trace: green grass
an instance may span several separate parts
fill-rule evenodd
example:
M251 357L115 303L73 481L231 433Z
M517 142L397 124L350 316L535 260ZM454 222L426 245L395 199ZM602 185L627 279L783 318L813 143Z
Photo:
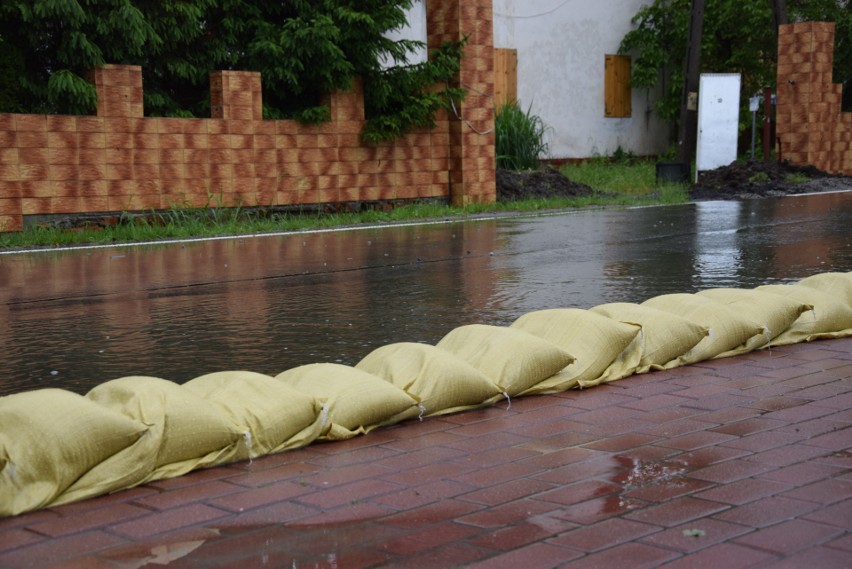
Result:
M590 197L533 199L489 204L475 204L462 208L434 203L408 204L389 210L366 210L356 213L276 213L260 215L245 208L215 206L196 210L175 205L167 211L140 216L123 215L115 226L66 229L55 227L27 227L24 231L15 233L0 233L0 248L58 247L82 244L104 244L309 230L353 225L436 219L463 219L470 216L492 213L530 212L601 206L616 206L682 203L687 201L686 185L667 185L656 188L654 164L646 161L611 162L602 158L580 164L563 167L561 171L572 180L586 184L602 193Z
M623 202L628 204L630 200L663 204L682 203L688 201L688 184L667 184L656 186L656 164L651 161L627 157L622 159L611 160L607 158L597 158L579 163L564 166L560 169L561 173L573 181L585 184L600 192L616 193Z

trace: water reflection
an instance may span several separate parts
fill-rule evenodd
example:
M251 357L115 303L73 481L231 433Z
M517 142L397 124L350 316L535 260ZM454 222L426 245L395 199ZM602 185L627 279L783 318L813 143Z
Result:
M659 294L694 291L715 286L751 287L766 283L789 282L817 272L852 270L852 194L833 194L740 202L717 202L617 211L584 211L548 217L500 219L164 245L0 255L0 345L0 394L56 386L84 393L100 382L127 375L153 375L181 382L207 372L240 368L271 374L302 364L323 361L353 364L376 347L396 341L436 342L453 327L471 322L507 324L526 311L557 307L588 308L604 302L639 302Z

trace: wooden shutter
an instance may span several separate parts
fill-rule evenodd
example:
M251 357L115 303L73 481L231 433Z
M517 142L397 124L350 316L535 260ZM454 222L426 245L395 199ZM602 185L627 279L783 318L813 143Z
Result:
M494 58L494 102L496 107L517 100L517 50L513 49L495 49Z
M631 56L606 54L605 59L605 117L630 117L632 112L630 79L631 69Z

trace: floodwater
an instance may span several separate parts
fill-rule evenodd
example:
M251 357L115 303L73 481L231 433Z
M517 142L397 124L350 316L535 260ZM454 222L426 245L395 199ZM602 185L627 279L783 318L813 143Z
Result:
M788 283L818 272L852 271L852 192L736 202L713 202L619 210L584 210L556 215L472 220L179 243L0 254L0 395L47 387L62 387L82 394L103 381L131 375L149 375L180 382L214 371L242 369L274 375L291 367L316 362L356 363L376 347L399 341L435 343L455 326L472 323L506 325L527 311L560 307L590 308L603 302L640 302L657 295L716 287L752 287L769 283Z

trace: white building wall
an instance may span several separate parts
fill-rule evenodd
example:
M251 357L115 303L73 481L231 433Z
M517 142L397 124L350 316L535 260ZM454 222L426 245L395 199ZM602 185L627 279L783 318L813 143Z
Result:
M639 156L660 154L668 149L669 126L658 118L652 108L654 94L642 89L632 89L632 116L628 118L605 118L604 113L605 54L615 54L624 35L632 29L631 19L648 0L493 0L494 48L516 49L518 54L518 99L525 111L529 108L548 125L549 158L583 158L612 155L618 148ZM389 37L426 41L426 0L417 0L408 12L409 26L389 33ZM410 63L425 61L425 49L411 57Z
M585 158L597 155L612 155L619 147L640 156L664 153L668 145L668 125L659 119L653 109L653 94L641 89L632 89L632 116L628 118L605 118L604 113L604 89L605 55L617 53L622 38L632 28L631 19L647 0L493 0L495 48L516 49L518 54L518 100L525 111L529 106L550 128L548 143L550 158Z

